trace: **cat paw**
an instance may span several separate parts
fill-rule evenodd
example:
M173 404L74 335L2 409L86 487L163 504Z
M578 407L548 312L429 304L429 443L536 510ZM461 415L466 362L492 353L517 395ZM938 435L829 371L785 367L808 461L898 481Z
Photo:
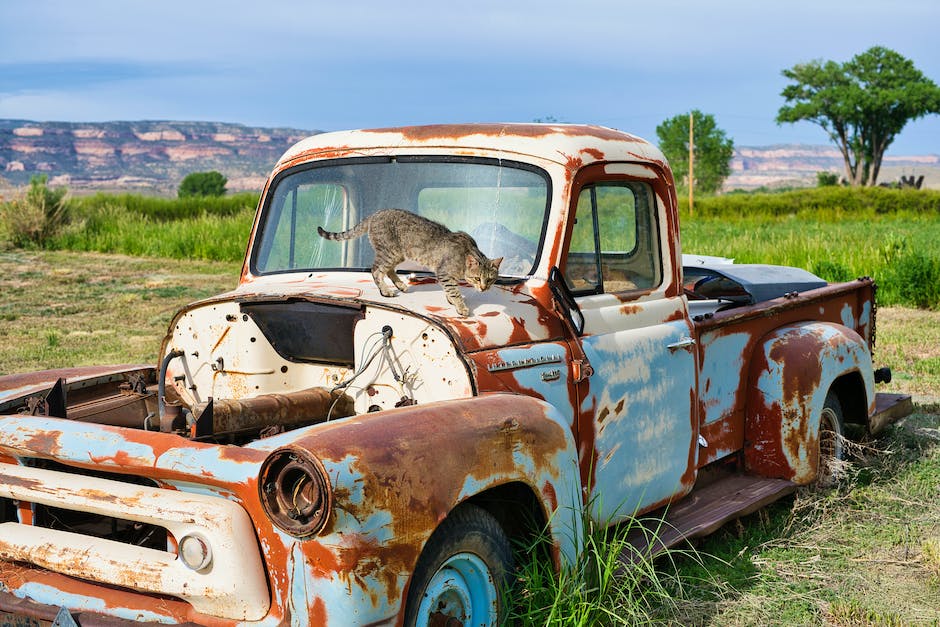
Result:
M457 306L456 308L457 312L461 317L465 317L469 316L469 311L468 307L464 306Z

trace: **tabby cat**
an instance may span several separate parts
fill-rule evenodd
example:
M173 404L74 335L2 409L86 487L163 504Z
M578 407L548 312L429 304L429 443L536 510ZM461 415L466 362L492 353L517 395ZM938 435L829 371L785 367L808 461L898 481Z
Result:
M463 232L453 232L442 224L400 209L383 209L371 215L349 230L342 232L329 232L318 226L318 234L328 240L350 240L366 234L376 254L371 273L382 296L395 297L396 293L383 279L387 276L402 293L408 288L395 271L397 265L408 259L427 267L434 272L445 293L448 302L455 307L459 315L468 316L469 310L459 290L458 283L463 278L479 291L485 291L496 281L501 258L490 260L479 249L471 236Z

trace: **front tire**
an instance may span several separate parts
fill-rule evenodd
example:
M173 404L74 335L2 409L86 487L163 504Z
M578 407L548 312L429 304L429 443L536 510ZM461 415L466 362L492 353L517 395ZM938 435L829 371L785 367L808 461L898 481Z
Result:
M406 606L405 626L426 627L453 625L493 626L500 625L504 614L503 595L508 575L512 568L512 553L508 538L495 518L487 511L474 505L464 504L455 509L432 535L420 557L411 581Z

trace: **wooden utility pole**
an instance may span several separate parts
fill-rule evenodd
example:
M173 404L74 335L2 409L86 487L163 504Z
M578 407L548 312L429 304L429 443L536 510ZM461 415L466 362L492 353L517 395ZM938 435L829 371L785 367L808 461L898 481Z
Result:
M689 165L688 174L689 196L689 201L690 217L694 212L694 196L693 192L694 186L694 120L693 115L690 111L689 118Z

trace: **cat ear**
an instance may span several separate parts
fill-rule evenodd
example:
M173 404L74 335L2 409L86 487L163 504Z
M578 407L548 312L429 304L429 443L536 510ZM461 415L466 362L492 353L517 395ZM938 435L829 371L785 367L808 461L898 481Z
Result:
M468 270L477 270L480 264L476 258L472 254L467 254L466 266Z
M503 260L503 256L499 258L491 260L491 265L494 270L498 270L499 266Z

